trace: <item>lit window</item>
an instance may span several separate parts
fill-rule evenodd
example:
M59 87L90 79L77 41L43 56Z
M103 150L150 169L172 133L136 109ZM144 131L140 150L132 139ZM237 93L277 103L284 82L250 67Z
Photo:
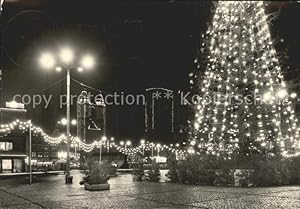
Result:
M9 142L7 142L6 145L6 150L9 151L13 150L13 143Z
M5 142L0 142L0 151L5 151Z
M0 151L9 151L13 150L13 143L11 142L0 142Z

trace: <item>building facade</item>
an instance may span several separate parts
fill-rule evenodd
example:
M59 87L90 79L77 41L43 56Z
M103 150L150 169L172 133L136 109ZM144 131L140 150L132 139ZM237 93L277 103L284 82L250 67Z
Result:
M29 130L22 130L16 129L10 131L6 133L1 133L0 138L0 173L17 173L24 172L28 171L29 142ZM32 135L32 154L31 152L33 169L35 171L39 170L56 169L55 162L64 157L59 154L60 153L66 152L66 144L61 144L53 146L45 142L41 135ZM26 121L26 110L22 108L0 108L0 124L3 125L8 124L15 121L15 120Z
M25 129L25 131L14 130L9 133L3 133L0 136L0 173L16 173L25 171L25 161L27 157L27 144L28 138ZM26 116L26 110L24 109L4 108L0 108L0 124L2 125L10 123L16 120L16 119L25 120Z

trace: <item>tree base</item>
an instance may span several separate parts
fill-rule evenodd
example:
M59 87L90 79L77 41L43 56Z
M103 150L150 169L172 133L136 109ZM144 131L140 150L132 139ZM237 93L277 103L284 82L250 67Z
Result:
M89 184L85 183L84 186L85 190L92 191L98 191L109 190L110 188L110 184L106 183L107 184Z

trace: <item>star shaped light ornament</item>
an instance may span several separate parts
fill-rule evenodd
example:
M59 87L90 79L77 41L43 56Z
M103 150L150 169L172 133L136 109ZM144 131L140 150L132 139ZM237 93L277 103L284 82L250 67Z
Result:
M161 98L161 92L160 92L157 91L153 93L152 96L153 99L157 99Z
M166 91L168 92L164 92L164 98L168 99L172 99L173 97L173 95L171 91Z

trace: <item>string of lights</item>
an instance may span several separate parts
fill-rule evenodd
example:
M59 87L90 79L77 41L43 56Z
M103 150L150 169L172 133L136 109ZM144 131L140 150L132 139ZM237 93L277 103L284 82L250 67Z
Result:
M99 140L89 144L84 142L78 137L70 136L72 144L78 145L82 150L86 152L90 152L96 148L100 146L114 148L120 152L127 155L133 154L142 153L142 150L146 151L150 151L151 149L158 150L158 149L163 150L167 150L175 153L175 152L183 154L185 151L179 149L179 143L175 146L171 145L163 145L152 143L148 141L136 147L125 147L117 143L113 142L108 143L102 139ZM0 135L7 135L16 129L20 130L25 133L31 126L32 134L35 136L40 135L44 141L52 145L57 145L61 143L67 143L67 137L64 133L57 137L52 137L47 134L43 129L33 124L29 121L22 121L18 119L8 124L0 124Z
M162 145L158 142L157 144L152 142L146 141L135 147L125 147L119 143L112 142L108 143L102 139L89 144L84 142L78 137L71 136L71 141L73 145L78 145L83 151L88 152L92 151L100 146L104 146L104 148L114 148L118 151L123 154L129 155L142 154L146 151L162 151L166 151L174 153L179 155L194 154L201 155L201 152L196 151L193 147L200 147L201 144L197 144L195 141L191 141L190 145L187 145L184 141L181 146L179 143L167 145ZM42 128L34 125L29 121L22 121L18 119L8 124L0 124L0 135L6 135L17 129L18 129L25 133L31 126L33 136L41 135L44 141L52 145L57 145L61 143L67 143L67 138L65 134L63 134L57 137L52 137L45 133ZM285 154L286 157L291 157L300 155L300 151L299 153L290 154L286 153Z

